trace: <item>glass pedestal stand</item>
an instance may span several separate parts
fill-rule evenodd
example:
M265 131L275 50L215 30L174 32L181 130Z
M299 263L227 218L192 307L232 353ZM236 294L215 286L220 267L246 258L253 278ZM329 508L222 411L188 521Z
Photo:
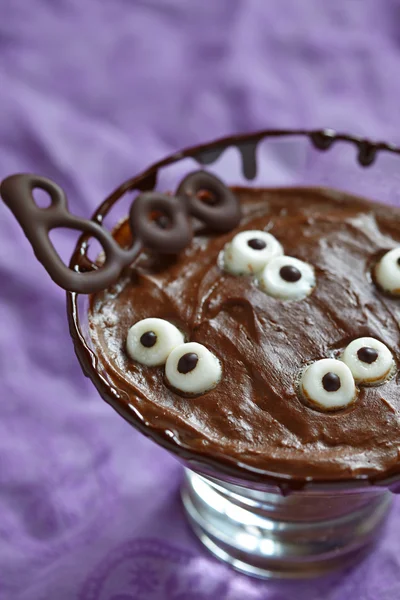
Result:
M197 474L185 468L185 477L182 487L182 496L184 507L192 527L202 543L217 557L241 572L260 578L302 578L318 576L348 566L363 556L372 546L383 526L391 504L391 492L380 489L344 490L334 494L326 492L320 493L299 492L284 496L277 493L254 490Z

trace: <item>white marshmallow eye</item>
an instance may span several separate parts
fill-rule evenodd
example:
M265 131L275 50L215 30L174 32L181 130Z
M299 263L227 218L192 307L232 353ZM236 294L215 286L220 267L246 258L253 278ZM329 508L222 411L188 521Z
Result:
M381 342L373 338L367 337L354 340L346 348L341 358L342 360L350 369L356 382L361 384L372 385L381 383L392 373L394 366L394 362L393 357L389 349Z
M171 387L188 394L201 394L215 387L220 381L222 371L220 361L204 346L195 342L190 342L181 345L175 348L168 357L166 364L165 371L166 378Z
M146 318L136 323L130 328L127 336L126 347L128 353L131 358L136 361L147 366L156 366L164 364L173 349L184 342L184 336L174 325L165 320L157 318Z
M306 400L312 405L324 411L330 411L344 408L351 404L356 398L356 388L353 376L348 366L342 362L334 359L322 359L308 366L304 372L300 384L302 393Z
M298 300L303 298L310 294L314 288L316 284L315 274L312 266L295 258L287 256L281 256L271 259L258 278L261 286L267 294L277 298L289 300Z
M235 275L246 275L256 273L263 269L264 267L271 258L283 254L283 248L276 238L267 232L259 230L250 230L238 233L224 248L224 266L225 270Z
M400 295L400 247L387 252L381 259L375 268L375 278L377 283L383 290L395 295Z

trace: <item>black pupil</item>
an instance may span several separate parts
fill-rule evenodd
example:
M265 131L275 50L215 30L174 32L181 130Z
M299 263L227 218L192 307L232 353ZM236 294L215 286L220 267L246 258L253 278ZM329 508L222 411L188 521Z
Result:
M195 369L198 362L198 355L194 353L186 353L179 359L177 367L179 373L185 374L190 372Z
M370 347L363 347L358 350L357 354L360 361L365 362L363 363L371 364L377 360L378 356L378 352L374 349Z
M399 267L400 265L400 256L397 260L397 263Z
M247 245L248 243L248 246L255 250L261 250L265 248L266 246L266 242L258 238L254 238L249 240L248 239Z
M281 278L288 282L296 282L300 280L302 276L302 275L299 269L292 265L284 265L280 270L280 274Z
M341 386L341 382L339 376L334 373L331 372L327 372L322 379L322 383L325 390L329 392L334 392L338 390Z
M143 334L140 339L141 344L145 347L149 348L154 346L157 340L157 338L156 334L152 331L148 331Z

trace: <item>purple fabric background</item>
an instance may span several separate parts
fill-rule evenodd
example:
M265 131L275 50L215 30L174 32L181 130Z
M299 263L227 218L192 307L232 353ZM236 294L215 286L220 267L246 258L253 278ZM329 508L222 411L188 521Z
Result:
M233 132L271 126L332 127L400 143L400 2L396 0L307 0L102 0L3 0L0 27L0 177L22 169L50 176L66 188L73 211L88 215L106 194L145 165L183 146ZM159 600L242 600L330 599L392 600L400 598L400 505L397 500L386 537L376 553L348 574L315 583L259 583L235 573L206 554L193 538L183 519L178 496L181 469L172 457L133 430L101 400L79 369L67 331L63 294L49 280L8 211L0 205L0 600ZM64 256L68 256L70 241L60 236Z

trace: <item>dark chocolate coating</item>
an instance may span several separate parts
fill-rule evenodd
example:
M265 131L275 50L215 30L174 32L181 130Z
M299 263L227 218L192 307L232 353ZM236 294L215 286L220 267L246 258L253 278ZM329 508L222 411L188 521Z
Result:
M176 195L183 198L183 200L189 207L190 214L204 223L214 231L221 232L228 232L239 224L241 215L240 206L232 191L223 184L220 179L212 174L205 171L197 171L186 176L180 184L177 190ZM210 191L217 201L210 204L203 201L198 193L204 191Z
M335 413L317 411L303 403L298 391L298 378L307 364L333 355L339 357L347 345L356 338L368 336L381 340L389 347L398 366L400 357L399 299L383 295L371 280L371 270L378 257L400 243L400 211L330 190L301 188L268 190L233 188L242 203L243 217L239 227L226 235L213 235L198 227L191 244L176 257L154 257L144 252L121 281L117 291L98 293L91 300L90 329L97 357L108 374L110 388L101 391L130 420L139 419L146 432L177 453L203 462L219 472L225 469L238 476L259 481L284 480L292 488L310 481L341 481L365 477L373 482L400 472L400 400L398 375L376 387L361 387L354 404ZM125 351L125 339L130 326L145 317L159 317L175 323L185 334L185 339L203 344L221 361L223 376L217 387L195 398L187 398L166 386L163 367L152 369L131 361ZM287 302L268 296L251 276L238 277L221 270L218 256L225 245L241 230L269 230L282 244L286 253L315 266L317 284L311 295L299 301ZM122 244L130 243L123 226L116 235ZM110 322L110 313L117 317Z
M180 251L189 244L192 238L192 229L187 209L182 201L177 197L165 195L153 192L148 192L140 195L132 204L130 212L130 223L132 232L135 236L140 238L145 247L149 248L158 252L174 253ZM150 216L152 212L161 212L169 219L170 225L167 229L159 226L156 220L152 220Z
M36 256L55 283L66 290L84 294L93 293L106 288L117 281L123 269L135 259L139 252L142 244L156 252L171 253L178 252L190 243L192 236L192 226L188 216L191 214L201 220L211 229L217 231L228 231L240 221L240 206L234 195L218 178L203 171L199 171L188 176L183 183L189 195L183 199L154 192L146 192L139 195L132 204L130 212L130 222L134 240L129 249L123 249L116 243L111 234L98 223L73 215L69 212L65 193L56 183L44 177L22 173L8 177L1 183L0 194L18 221L31 244ZM50 231L58 227L64 227L77 230L96 238L102 246L105 258L103 263L96 265L86 262L84 269L71 269L62 262L49 237ZM196 181L214 192L218 200L217 204L207 205L198 198L190 196L190 190L196 189ZM32 193L34 189L42 189L50 195L51 203L49 208L37 207ZM156 219L150 218L153 212L160 213Z
M132 262L140 250L141 245L161 253L177 253L190 243L192 236L192 228L189 215L195 216L214 231L228 231L239 223L240 217L240 206L233 193L216 177L203 171L198 171L187 176L179 188L180 198L155 192L144 192L135 199L130 208L130 223L134 241L128 250L122 248L116 243L111 234L98 223L72 215L68 209L65 193L59 186L50 180L36 175L24 174L13 175L3 181L0 188L1 196L19 222L32 246L37 257L54 281L61 287L71 292L92 293L106 288L117 281L123 269ZM80 231L96 238L102 246L105 257L104 263L97 265L86 263L84 269L71 269L62 262L49 237L49 232L56 227L64 227ZM36 187L49 193L51 200L51 207L43 209L36 205L32 193ZM195 195L201 188L208 189L215 195L217 202L212 205L208 205ZM152 213L160 213L156 219L151 218Z
M54 182L46 178L29 174L21 174L8 177L1 183L0 192L3 199L22 227L35 252L36 257L43 265L56 284L63 288L73 292L90 293L104 289L117 280L124 266L131 263L137 256L140 249L138 244L133 244L129 250L123 251L115 241L110 233L103 228L100 224L90 220L76 217L68 211L67 201L64 191ZM50 231L58 227L73 229L86 233L98 240L102 247L106 258L104 264L99 268L95 265L91 266L92 270L88 272L80 272L71 269L63 263L52 243L49 236ZM42 189L50 195L51 203L48 208L41 208L37 206L32 193L34 189Z
M158 226L162 229L166 229L170 226L171 222L169 218L165 215L162 214L156 218L156 222Z

